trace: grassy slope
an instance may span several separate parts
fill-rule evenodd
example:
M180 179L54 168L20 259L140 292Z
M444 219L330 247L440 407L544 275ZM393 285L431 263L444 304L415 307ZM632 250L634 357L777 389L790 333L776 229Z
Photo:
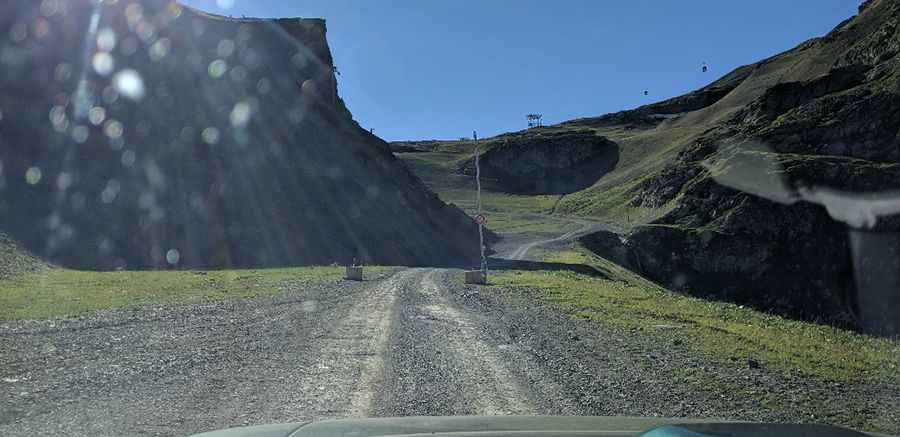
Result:
M635 189L647 178L671 161L682 147L694 140L701 132L700 128L671 126L668 121L655 128L626 129L622 126L593 128L596 133L618 143L621 148L619 165L589 189L563 196L553 195L512 195L501 192L490 180L483 180L483 204L491 219L490 228L498 232L514 233L521 232L557 232L570 223L565 219L565 215L613 220L625 226L635 222L646 222L665 213L667 209L651 210L628 205ZM457 173L458 164L471 156L475 143L470 141L446 141L432 144L434 151L397 154L422 180L446 202L455 203L471 214L475 209L475 184L472 178ZM584 130L584 126L576 124L563 124L544 128L544 130Z
M618 221L625 225L635 221L645 222L656 218L665 213L667 209L655 210L629 206L629 202L640 185L674 158L681 149L695 139L702 131L698 128L667 128L668 123L664 123L654 129L627 131L618 126L595 129L599 135L605 136L620 145L620 160L615 170L606 175L593 186L568 196L560 203L558 212L583 216L601 217Z
M797 383L807 380L820 382L827 386L841 384L851 391L877 385L900 388L900 341L872 337L830 327L786 319L732 304L699 299L671 292L583 249L547 254L546 261L591 265L606 274L609 280L563 271L511 271L495 272L492 277L492 289L497 292L518 294L530 289L529 296L535 296L573 318L583 318L607 327L636 331L652 337L663 347L683 347L726 366L743 365L751 357L763 366ZM753 400L765 408L776 410L792 409L823 423L838 424L876 432L896 430L897 417L882 417L872 412L858 397L839 405L816 399L817 394L791 387L783 391L762 390L744 381L737 381L703 366L671 369L672 383L688 385L700 390Z
M790 320L731 304L694 298L672 292L584 249L579 248L564 252L545 252L546 261L591 265L605 273L612 281L564 272L499 272L491 279L499 285L536 287L542 290L548 302L567 308L573 315L620 327L646 330L654 335L677 337L701 353L725 360L752 356L769 368L832 380L889 379L900 385L900 342L873 338L825 326ZM436 152L406 153L400 155L415 172L446 201L456 203L468 210L474 206L471 181L454 173L456 163L468 156L461 143L448 143ZM495 218L492 222L500 232L550 231L563 217L546 217L558 196L512 196L488 190L484 197L485 207ZM647 163L636 155L623 158L623 163L636 171ZM658 149L658 161L663 161L667 151ZM619 177L627 179L624 171ZM605 199L613 199L608 192Z
M230 270L199 272L187 271L145 271L93 272L54 268L40 272L23 274L10 279L0 280L0 322L24 319L39 319L74 316L99 309L134 307L150 304L187 303L215 300L273 295L279 293L286 282L301 280L337 280L342 277L343 267L302 267L252 270ZM366 271L381 271L386 268L372 267Z
M612 279L603 279L567 272L515 272L495 274L492 280L498 285L535 287L542 290L547 301L567 309L573 317L581 317L622 328L646 330L654 335L680 339L699 352L722 359L754 357L769 368L837 381L887 380L900 385L900 341L871 337L827 326L791 320L732 304L695 298L671 292L585 250L578 250L549 254L546 261L594 265Z
M435 152L403 153L398 155L443 201L456 204L471 216L476 212L476 187L473 178L456 173L456 165L470 156L474 143L447 142ZM527 232L555 232L567 225L568 221L546 215L552 211L560 196L548 195L531 196L523 195L511 195L493 189L491 181L483 181L482 203L484 212L489 218L488 227L496 232L510 233Z

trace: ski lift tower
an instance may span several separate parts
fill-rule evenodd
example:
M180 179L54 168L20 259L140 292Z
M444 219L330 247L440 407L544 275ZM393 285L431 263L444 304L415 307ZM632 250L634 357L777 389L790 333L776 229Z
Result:
M534 113L535 114L526 114L526 118L528 122L528 128L538 127L543 127L542 120L542 114L538 114Z

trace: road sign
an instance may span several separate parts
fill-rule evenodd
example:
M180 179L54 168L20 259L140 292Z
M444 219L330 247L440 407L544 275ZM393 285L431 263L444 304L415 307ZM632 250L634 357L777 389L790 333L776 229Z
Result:
M487 223L487 217L481 214L477 214L474 219L476 223L483 226L484 225Z

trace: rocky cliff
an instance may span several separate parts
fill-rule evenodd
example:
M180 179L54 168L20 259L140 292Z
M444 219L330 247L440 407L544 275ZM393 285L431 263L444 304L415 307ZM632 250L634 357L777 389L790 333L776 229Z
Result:
M483 151L479 157L482 176L496 182L497 187L508 192L520 194L565 194L587 188L616 166L619 153L618 145L606 138L596 135L591 129L555 131L547 128L536 128L525 131L501 135L479 143L479 148ZM461 163L460 172L469 175L475 175L474 157Z
M870 0L860 7L860 14L842 23L825 37L810 40L787 52L737 70L705 90L643 109L595 119L578 120L573 124L646 123L648 113L681 112L677 119L652 125L652 135L689 127L693 129L674 158L644 178L632 193L631 206L669 211L659 219L637 229L627 240L632 267L667 285L693 293L750 304L782 314L884 332L900 332L900 298L895 291L900 263L882 258L887 253L896 253L897 217L885 217L861 227L858 222L843 222L834 204L812 202L797 193L809 187L843 193L847 208L856 207L875 194L900 189L900 30L900 1ZM749 152L772 163L768 170L750 177L745 190L722 184L707 162L728 159ZM873 275L884 275L879 292L866 285ZM597 237L595 243L609 239Z
M386 143L358 127L339 97L324 21L312 19L255 20L213 16L164 0L121 0L117 2L9 0L0 5L0 225L0 229L34 253L62 265L93 269L120 268L263 266L360 261L393 264L458 263L477 256L473 224L463 212L440 201L391 154Z

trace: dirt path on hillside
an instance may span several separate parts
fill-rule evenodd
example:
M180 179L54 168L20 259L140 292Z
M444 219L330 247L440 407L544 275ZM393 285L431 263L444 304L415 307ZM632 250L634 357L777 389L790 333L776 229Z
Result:
M505 250L499 253L496 257L516 261L530 260L528 256L531 251L538 247L556 245L571 242L582 236L603 230L611 231L612 227L608 224L578 219L570 219L577 228L558 236L547 238L548 237L533 236L511 248Z

